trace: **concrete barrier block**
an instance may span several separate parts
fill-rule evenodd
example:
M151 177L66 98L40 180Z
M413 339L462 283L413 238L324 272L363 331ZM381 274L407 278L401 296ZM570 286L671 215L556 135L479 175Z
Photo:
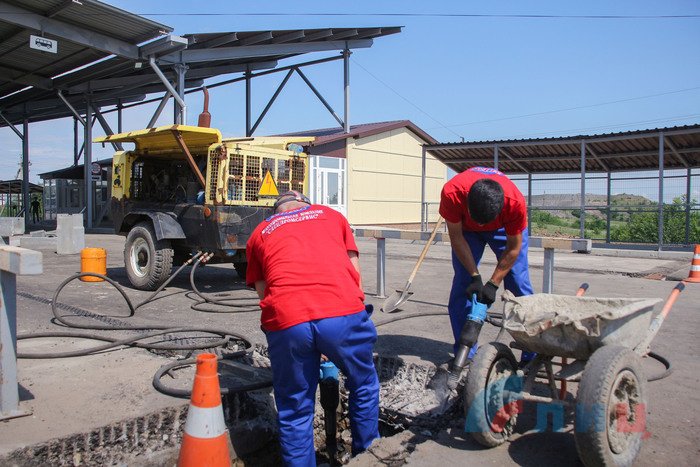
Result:
M57 217L57 227L56 231L57 237L56 250L57 254L78 254L85 246L85 233L83 225L83 214L59 214Z
M47 237L19 236L21 237L15 237L19 239L19 247L28 249L33 250L55 250L56 248L57 238Z
M20 235L24 234L24 217L0 217L0 237L10 237L14 235Z

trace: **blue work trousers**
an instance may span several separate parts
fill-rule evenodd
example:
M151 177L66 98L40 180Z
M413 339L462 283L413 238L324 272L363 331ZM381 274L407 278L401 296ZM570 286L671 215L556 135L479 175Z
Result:
M377 337L376 330L368 312L364 310L354 314L305 322L283 330L266 333L273 374L273 386L278 414L280 443L285 466L316 466L313 436L313 424L316 388L319 380L320 356L324 355L338 367L346 377L345 385L349 392L349 405L353 454L366 450L374 439L378 438L379 382L373 360L373 346Z
M457 352L460 333L466 321L467 314L471 308L471 297L467 297L466 290L472 281L471 276L453 251L452 256L452 263L454 271L454 276L448 304L448 310L455 342L453 351ZM533 291L529 276L528 265L528 232L526 228L522 234L522 246L515 263L504 279L504 287L516 296L531 295ZM506 231L502 228L495 231L479 232L463 232L464 237L468 244L476 264L479 265L485 246L489 246L499 260L506 247ZM490 276L482 276L485 282Z

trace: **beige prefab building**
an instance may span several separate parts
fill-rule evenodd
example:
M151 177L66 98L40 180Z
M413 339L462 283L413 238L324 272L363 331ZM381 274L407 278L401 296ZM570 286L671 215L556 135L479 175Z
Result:
M437 144L432 137L408 120L351 126L350 133L344 133L342 129L312 130L300 134L314 136L315 140L306 150L310 157L310 176L309 191L313 202L328 205L345 214L352 225L418 224L421 220L421 204L423 144ZM426 202L433 206L428 212L435 213L441 190L447 178L447 166L426 154Z

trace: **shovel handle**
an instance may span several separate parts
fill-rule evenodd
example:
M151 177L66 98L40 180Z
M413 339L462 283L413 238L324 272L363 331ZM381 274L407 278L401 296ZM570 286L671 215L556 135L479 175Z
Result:
M411 284L421 264L425 257L430 246L436 235L437 231L442 224L443 218L439 216L435 226L431 234L420 255L418 260L411 273L407 282L407 286Z

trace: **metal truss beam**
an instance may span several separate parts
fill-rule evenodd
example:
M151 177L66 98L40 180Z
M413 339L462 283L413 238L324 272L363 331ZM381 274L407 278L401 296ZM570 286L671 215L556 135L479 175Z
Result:
M113 37L91 31L60 21L42 16L4 1L0 1L0 9L3 13L3 21L50 35L111 54L131 59L139 59L139 50L137 46Z
M229 47L199 50L186 50L173 54L165 55L159 58L159 62L170 63L193 63L216 60L230 60L247 58L264 57L279 55L291 55L336 50L372 47L373 39L363 39L361 40L316 42L308 43L276 44Z
M7 81L24 85L31 86L42 89L49 90L53 88L52 80L48 78L24 71L3 67L0 71L0 81Z

